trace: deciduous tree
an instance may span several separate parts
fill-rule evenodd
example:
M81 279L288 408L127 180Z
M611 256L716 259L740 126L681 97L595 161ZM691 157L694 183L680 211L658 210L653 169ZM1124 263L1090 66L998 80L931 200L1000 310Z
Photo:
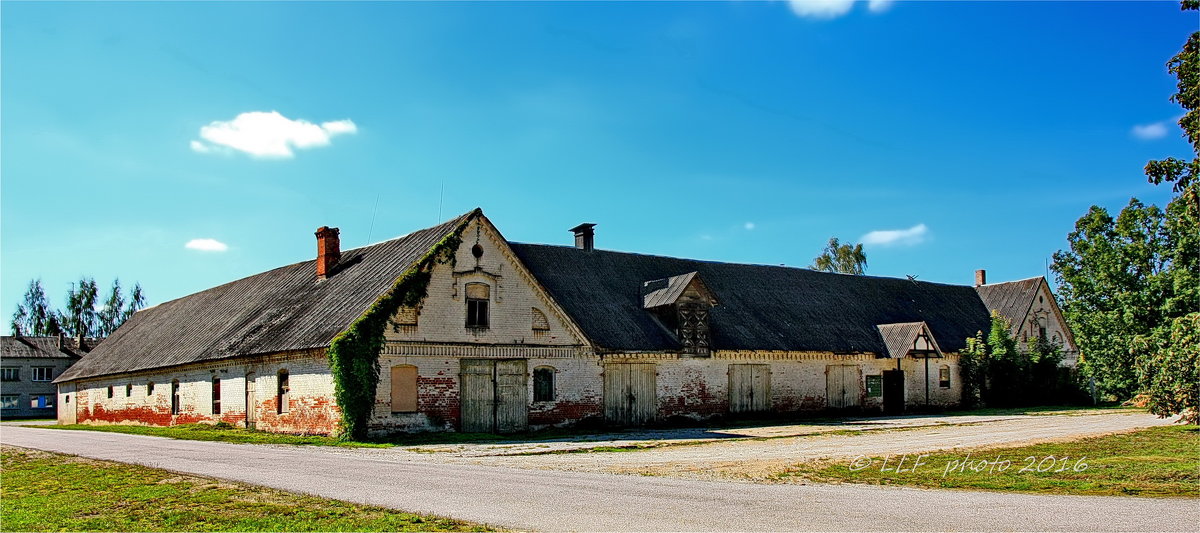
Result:
M853 245L840 243L839 238L833 237L829 241L822 253L815 258L813 264L808 268L819 271L857 275L863 275L867 262L862 243Z

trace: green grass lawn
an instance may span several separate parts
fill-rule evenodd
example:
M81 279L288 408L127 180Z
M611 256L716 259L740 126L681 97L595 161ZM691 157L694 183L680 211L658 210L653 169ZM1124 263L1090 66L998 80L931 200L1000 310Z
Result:
M423 516L207 478L173 473L163 470L5 446L2 450L3 482L0 486L0 527L5 531L473 531L491 531L485 526L442 518Z
M1192 425L1155 427L1132 432L1069 441L1017 447L992 448L886 457L860 457L852 460L800 463L773 475L775 481L849 482L888 485L908 485L932 488L953 488L1086 495L1128 495L1152 497L1200 497L1200 429Z
M341 440L335 437L279 434L229 426L216 426L211 424L197 423L171 426L146 426L126 424L95 425L87 424L61 425L41 425L29 426L34 428L96 431L155 436L177 439L242 443L308 445L354 447L385 447L430 444L448 444L478 442L522 441L546 440L584 434L583 430L552 430L524 433L499 435L483 433L437 432L396 435L367 441L353 441Z

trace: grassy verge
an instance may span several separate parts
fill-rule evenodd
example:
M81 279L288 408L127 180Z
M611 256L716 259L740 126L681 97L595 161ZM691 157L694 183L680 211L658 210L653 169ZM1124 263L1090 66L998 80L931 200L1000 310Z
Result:
M79 424L69 425L39 425L29 426L35 428L95 431L154 436L177 439L240 443L306 445L354 447L384 447L435 444L447 444L550 440L576 436L582 437L596 433L579 430L553 430L525 433L499 435L483 433L435 432L394 436L366 441L349 441L331 437L315 435L288 435L228 426L220 427L209 424L197 423L171 426L149 426L118 424L104 425Z
M0 487L0 520L5 531L436 531L489 531L485 526L441 518L423 516L195 476L181 475L158 469L82 458L6 446L2 448L3 483Z
M1200 430L1195 426L1163 426L1131 432L1070 441L1015 447L988 448L957 452L941 452L884 457L860 457L850 460L804 463L791 466L769 477L775 481L849 482L888 485L907 485L931 488L955 488L1082 495L1129 495L1153 497L1200 497Z

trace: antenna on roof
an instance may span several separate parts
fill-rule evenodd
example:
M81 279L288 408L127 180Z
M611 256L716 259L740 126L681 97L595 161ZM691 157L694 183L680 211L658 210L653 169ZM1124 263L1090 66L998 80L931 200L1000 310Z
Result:
M443 176L440 183L439 198L438 214L436 222L442 222L442 213L444 190L444 176Z
M915 284L917 280L917 275L906 274L907 279Z
M366 241L364 244L367 245L371 244L371 236L373 232L373 227L377 213L377 209L379 201L379 195L377 194L376 200L374 205L372 217Z

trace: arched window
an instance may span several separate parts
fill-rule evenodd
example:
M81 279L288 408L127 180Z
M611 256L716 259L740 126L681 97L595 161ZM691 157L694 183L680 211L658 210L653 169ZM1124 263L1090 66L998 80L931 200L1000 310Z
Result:
M550 327L546 315L540 310L536 308L531 308L532 321L531 328L533 332L546 332L550 330Z
M181 405L180 390L180 384L178 380L173 380L171 383L171 414L176 415L180 414Z
M483 329L489 327L489 318L490 288L487 284L481 283L468 283L466 286L466 298L467 308L466 327Z
M540 402L553 401L555 394L555 369L550 367L538 367L533 372L534 402Z
M390 372L391 382L391 411L395 413L414 412L418 411L418 393L417 380L418 376L417 367L412 365L397 365L392 367Z
M278 372L277 379L277 414L283 414L289 412L290 391L289 374L286 369L282 369Z
M950 368L946 365L942 365L939 369L939 386L943 388L951 388Z

